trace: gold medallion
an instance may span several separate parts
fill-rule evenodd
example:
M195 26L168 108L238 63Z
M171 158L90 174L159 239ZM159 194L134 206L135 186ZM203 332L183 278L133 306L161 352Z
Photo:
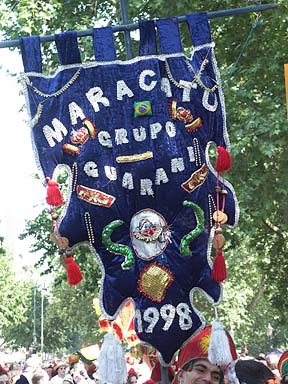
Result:
M216 210L213 214L213 220L217 223L221 224L225 224L227 222L228 218L228 216L223 212L219 210Z

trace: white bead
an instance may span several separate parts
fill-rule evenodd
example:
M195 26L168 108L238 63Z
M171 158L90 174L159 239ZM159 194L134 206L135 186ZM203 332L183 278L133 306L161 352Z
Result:
M123 96L128 95L126 96L130 97L130 98L134 96L134 93L132 91L126 84L123 80L119 80L118 82L117 80L117 100L121 101L123 100Z
M169 137L175 137L176 135L176 128L173 122L169 121L167 121L165 125L165 128L167 133Z
M133 136L135 140L135 141L140 142L144 141L146 138L146 131L144 127L142 126L139 128L134 128L133 131Z
M206 90L205 89L203 95L202 100L202 104L206 110L213 112L215 112L216 111L218 106L218 102L216 93L210 93ZM214 97L214 103L213 105L209 104L209 97Z
M147 195L152 196L154 196L154 191L153 193L152 184L153 186L152 180L148 179L141 179L140 182L140 195L143 196Z
M131 173L125 172L125 174L123 176L122 182L122 186L123 188L127 188L129 190L133 190L134 188L133 177Z
M183 158L173 158L175 159L171 159L171 172L174 173L180 172L184 171L185 168Z
M56 118L52 119L52 124L53 128L52 129L49 125L45 125L43 128L43 133L50 147L54 147L55 143L54 139L58 141L59 143L63 140L63 136L67 136L68 132L65 126Z
M156 169L155 179L155 183L156 185L160 185L162 183L164 184L169 182L169 180L165 171L163 168L160 168Z
M88 161L90 162L86 162L84 166L84 171L87 175L92 177L95 178L99 176L98 168L96 163L92 161Z
M69 103L68 107L70 115L71 124L74 125L78 124L77 123L77 119L79 118L82 120L86 119L85 118L85 116L82 110L75 102L70 102L72 103Z
M115 129L115 141L117 145L128 143L129 143L129 141L127 137L127 130L123 128L119 128L121 129Z
M147 84L145 81L147 76L154 77L152 76L156 76L155 72L152 70L147 69L142 71L139 77L139 84L140 88L146 91L150 91L156 86L157 82L158 81L154 81L156 80L150 82L150 84Z

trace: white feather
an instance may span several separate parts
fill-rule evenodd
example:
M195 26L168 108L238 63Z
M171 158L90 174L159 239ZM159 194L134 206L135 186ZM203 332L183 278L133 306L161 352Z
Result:
M99 374L100 380L102 384L122 384L126 383L127 379L127 369L123 350L119 341L114 335L113 333L107 333L104 337L104 341L100 352L98 360L99 366Z

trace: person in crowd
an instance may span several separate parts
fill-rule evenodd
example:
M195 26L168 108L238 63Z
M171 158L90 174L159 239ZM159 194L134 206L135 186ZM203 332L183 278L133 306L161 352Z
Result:
M211 326L208 326L181 348L178 357L177 368L177 372L173 380L173 384L198 384L202 383L209 384L224 384L224 368L210 362L208 358L208 354L211 332ZM237 356L234 344L232 339L228 332L226 332L227 339L229 348L228 352L231 356L231 360L236 360Z
M127 384L137 384L138 379L138 375L137 374L133 368L131 368L128 372Z
M34 371L39 367L39 363L38 359L34 358L35 357L31 357L27 359L24 365L24 368L18 380L17 379L15 384L32 384L32 376Z
M78 363L80 360L80 356L77 354L72 354L74 355L70 355L68 358L69 370L71 371L74 367L74 365Z
M53 378L53 362L49 361L45 361L43 365L42 366L42 367L47 373L49 377L49 381L50 380L52 376Z
M155 382L157 383L161 383L161 368L160 363L161 362L157 361L154 366L151 373L150 379ZM175 372L171 366L170 365L167 369L169 383L171 383L174 377Z
M14 363L10 364L8 372L9 378L9 384L15 384L16 382L20 377L22 371L21 366L21 365L17 363Z
M143 384L156 384L156 382L151 379L149 379L145 381L144 380Z
M89 366L87 363L85 367L88 375L91 380L94 380L94 376L97 370L97 368L95 364L90 364Z
M70 371L70 373L73 379L73 382L76 384L94 384L94 380L91 380L88 375L87 371L85 368L84 364L79 360L79 361L74 363L73 366L73 367Z
M31 380L32 384L49 384L49 376L47 372L39 367L33 372L33 374Z
M74 384L73 381L73 380L72 376L68 375L66 375L63 380L63 383L61 384Z
M266 356L266 360L268 368L272 371L275 376L276 379L277 377L280 382L281 376L280 378L280 373L277 367L280 357L277 353L272 352L267 355Z
M239 383L254 384L277 384L279 383L277 378L275 378L274 374L266 365L259 361L254 359L244 360L241 359L236 362L235 366L235 370Z
M9 378L8 373L6 369L0 365L0 384L9 384Z
M5 374L0 372L0 384L9 384L9 378L8 374Z
M55 384L62 384L64 379L66 375L67 364L65 362L61 361L57 363L56 364L53 368L53 369L55 373L51 379L50 378L50 383Z
M280 384L288 384L288 351L285 351L280 357L277 367L281 378Z

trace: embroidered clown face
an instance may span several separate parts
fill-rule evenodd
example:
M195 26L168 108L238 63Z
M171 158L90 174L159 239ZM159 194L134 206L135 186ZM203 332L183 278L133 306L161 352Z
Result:
M134 250L138 257L144 260L149 260L157 256L163 252L167 246L169 239L170 234L168 228L167 224L165 220L162 215L153 210L149 209L145 209L138 212L132 217L130 227L130 234Z

